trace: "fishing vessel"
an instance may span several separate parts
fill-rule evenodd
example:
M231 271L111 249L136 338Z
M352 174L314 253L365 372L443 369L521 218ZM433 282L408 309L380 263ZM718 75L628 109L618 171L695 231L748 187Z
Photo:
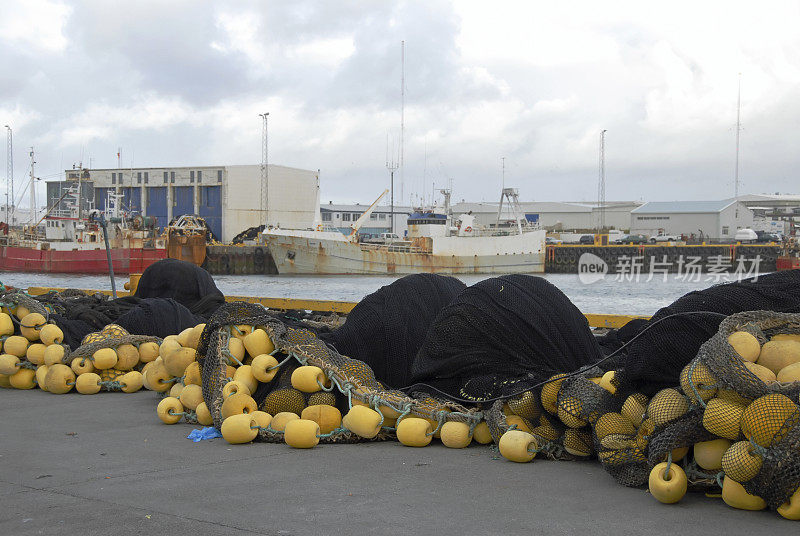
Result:
M139 273L155 262L167 256L166 239L158 234L155 218L131 214L121 209L121 195L109 193L105 211L82 209L79 197L80 184L76 183L73 187L67 189L62 197L39 222L28 226L17 232L13 231L0 235L0 271L48 273L103 274L110 272L100 220L101 214L107 226L111 260L115 274Z
M420 273L460 274L539 273L544 272L545 232L534 222L528 222L520 213L516 189L503 189L503 198L508 198L516 224L505 228L499 225L491 227L477 225L472 214L452 215L450 208L450 191L442 190L444 206L426 210L418 210L408 218L408 236L403 240L380 244L360 242L358 232L387 190L352 224L348 236L337 230L323 226L319 214L314 228L306 230L267 228L263 233L263 238L271 253L279 274L375 274L386 275Z

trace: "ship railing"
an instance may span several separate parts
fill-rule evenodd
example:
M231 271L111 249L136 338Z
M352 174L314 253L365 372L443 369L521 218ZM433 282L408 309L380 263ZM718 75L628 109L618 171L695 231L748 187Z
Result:
M369 251L383 251L403 253L426 254L432 253L430 249L418 247L413 247L407 244L375 244L361 243L360 246L362 250Z

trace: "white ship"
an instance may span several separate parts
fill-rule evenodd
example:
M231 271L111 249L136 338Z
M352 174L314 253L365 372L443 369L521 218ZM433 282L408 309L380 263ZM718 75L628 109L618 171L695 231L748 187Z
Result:
M504 228L498 226L490 228L476 226L472 214L463 214L455 218L450 212L449 191L443 190L445 197L444 210L419 211L408 217L408 236L404 241L385 244L361 243L358 239L358 231L387 190L351 226L350 234L346 235L335 229L322 227L320 217L314 229L305 230L265 229L263 237L269 249L279 274L374 274L383 275L425 273L457 274L544 273L545 233L538 225L526 221L520 212L516 189L503 189L500 208L504 197L508 199L516 221L516 225Z

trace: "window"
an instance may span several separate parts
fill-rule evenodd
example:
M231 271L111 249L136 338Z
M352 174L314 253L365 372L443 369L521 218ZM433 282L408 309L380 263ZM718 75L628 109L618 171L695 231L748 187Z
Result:
M727 236L729 233L729 226L723 226L722 229L722 234L723 236Z
M149 183L149 172L144 172L144 183L147 184Z
M321 213L322 221L331 221L332 219L332 214L328 212Z
M637 216L637 220L639 221L648 220L668 220L671 218L668 216Z
M361 213L353 213L352 216L352 220L355 221L360 217Z
M387 215L382 213L378 215L380 220L385 220Z
M170 181L173 185L175 182L175 172L173 171L171 172L170 173Z
M137 183L140 184L142 183L142 174L141 172L137 172Z
M351 218L349 217L351 216L350 213L342 213L342 221L350 221Z
M117 175L116 173L112 173L111 176L112 180L112 184L116 184L117 180Z
M202 170L198 170L197 173L197 182L200 183L202 182Z
M169 176L167 171L163 172L163 180L164 184L167 184L168 182L168 178Z
M222 170L217 170L217 182L220 183L222 182L222 177L223 173Z
M190 183L194 183L195 177L195 173L192 169L192 171L190 171Z
M372 213L370 215L370 219L373 220L377 219L378 214Z

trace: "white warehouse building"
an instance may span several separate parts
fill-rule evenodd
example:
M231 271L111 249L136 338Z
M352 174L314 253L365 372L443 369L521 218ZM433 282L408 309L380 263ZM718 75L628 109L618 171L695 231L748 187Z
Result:
M662 233L668 234L692 236L699 240L709 241L732 242L738 229L753 227L753 213L744 203L731 199L717 201L695 201L649 202L631 211L630 234L641 234L652 236Z
M66 182L48 182L48 207L59 199L64 187L81 179L85 202L101 210L105 208L109 192L122 195L122 205L128 211L157 218L159 228L181 215L192 214L204 217L218 241L228 242L243 230L264 224L286 228L306 229L312 226L319 207L318 202L319 183L318 172L276 165L268 165L267 182L266 210L262 210L261 193L261 165L229 165L217 166L148 167L120 169L79 169L65 170Z

